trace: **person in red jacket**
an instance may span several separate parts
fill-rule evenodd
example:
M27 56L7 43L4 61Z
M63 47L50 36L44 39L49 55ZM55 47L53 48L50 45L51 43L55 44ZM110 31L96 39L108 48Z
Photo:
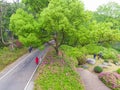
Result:
M39 58L37 56L35 59L35 62L38 66L39 60Z

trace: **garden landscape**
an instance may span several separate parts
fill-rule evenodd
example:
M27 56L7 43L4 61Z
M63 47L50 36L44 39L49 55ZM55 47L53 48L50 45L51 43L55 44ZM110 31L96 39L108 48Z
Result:
M100 5L95 11L87 10L83 0L20 0L22 1L17 0L11 3L5 0L1 0L0 3L0 90L53 90L120 90L120 4L116 2L109 2L105 4ZM38 61L36 63L36 57Z

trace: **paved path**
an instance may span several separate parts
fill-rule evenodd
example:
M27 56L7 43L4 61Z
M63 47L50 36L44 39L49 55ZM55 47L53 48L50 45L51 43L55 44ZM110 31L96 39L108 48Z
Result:
M96 77L98 76L92 73L87 70L81 68L77 68L77 71L80 75L84 85L85 85L85 90L112 90L110 89L103 84L99 79L100 78Z
M35 61L34 61L36 56L41 57L45 54L44 50L43 52L38 51L40 50L35 50L34 52L27 54L24 56L20 58L20 60L15 62L14 64L1 72L0 73L0 90L29 90L24 88L26 87L26 86L30 80L31 76L35 70L37 66L35 63Z

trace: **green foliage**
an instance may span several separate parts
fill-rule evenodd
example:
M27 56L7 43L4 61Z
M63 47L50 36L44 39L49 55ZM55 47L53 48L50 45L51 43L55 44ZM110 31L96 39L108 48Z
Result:
M5 67L13 62L18 58L23 55L23 54L27 52L27 49L26 48L16 49L14 51L10 51L8 47L4 47L3 49L0 49L0 71L5 68Z
M112 48L113 48L120 52L120 43L119 42L115 42L112 44Z
M39 47L37 46L41 45L41 41L36 37L34 33L32 33L28 35L27 38L20 36L19 35L19 40L26 46L30 46L30 45L34 47Z
M117 71L118 74L120 74L120 67Z
M13 13L15 13L18 8L24 8L24 5L21 3L17 4L19 3L7 3L6 1L2 1L1 3L0 1L0 7L2 10L1 11L3 12L0 12L0 17L2 21L0 22L2 26L3 24L2 28L3 26L3 29L5 29L9 30L10 17L11 17Z
M80 52L87 54L93 54L91 55L95 54L99 54L99 52L102 52L103 57L105 60L108 59L112 59L113 61L118 60L117 54L119 53L114 49L112 48L107 48L109 47L105 48L105 47L94 44L90 44L85 46L81 48L80 47Z
M82 52L86 51L87 54L98 54L99 52L104 50L104 47L96 45L97 44L91 44L87 45L81 48L80 51L84 51Z
M77 57L78 65L82 65L86 63L86 57L84 56L80 56L82 57Z
M27 40L30 33L34 33L34 37L38 38L36 41L43 43L53 40L55 41L54 47L56 51L57 55L59 49L62 44L67 44L75 45L76 41L78 42L77 40L79 35L77 34L79 29L81 29L81 26L85 26L82 24L85 24L89 19L88 13L84 11L83 4L81 1L77 0L70 0L72 1L66 0L50 0L49 3L50 4L46 3L49 1L45 0L39 0L33 1L27 0L23 0L28 6L29 7L34 10L36 14L37 12L37 17L35 14L34 16L31 14L21 9L16 10L16 14L12 15L10 23L10 27L16 35L17 35L21 38L22 36L22 41L28 43L29 45L29 41L32 42L34 41ZM44 8L40 14L39 12L41 8L43 8ZM44 6L47 8L42 7L42 6L46 5ZM46 7L47 5L49 6L47 7ZM33 3L34 2L36 3ZM41 7L40 6L41 4Z
M116 41L120 41L120 31L118 30L113 30L111 29L112 23L105 22L101 22L97 23L96 21L91 21L93 22L89 22L84 25L86 26L80 26L81 28L78 32L78 36L80 37L75 39L79 42L76 44L81 44L79 45L84 46L90 44L95 44L104 45L105 43L108 44L106 43L110 44L112 42Z
M104 59L104 62L109 62L109 60L108 59Z
M74 63L70 60L62 58L60 61L60 58L59 58L55 56L56 57L52 56L55 54L53 52L49 52L49 54L47 54L46 58L48 58L48 59L43 61L41 65L41 66L38 71L39 71L40 75L39 73L39 76L35 82L35 90L50 90L48 89L55 90L84 90L82 85L81 84L79 80L79 76L77 74L74 70L74 68L73 70L74 66L70 64Z
M103 15L115 18L119 17L120 11L119 12L120 6L118 3L114 2L109 2L109 3L99 6L100 7L96 10L100 13L98 14L103 14Z
M44 72L46 73L41 74L41 75L37 81L36 80L36 84L41 85L39 86L43 89L41 90L47 90L51 88L53 90L66 90L64 89L69 90L73 90L74 89L79 90L83 90L78 81L76 80L75 79L76 75L75 72L73 72L70 68L64 67L63 70L64 68L63 72L60 68L61 67L54 66L53 69L56 68L57 68L58 72L57 70L57 73L53 73L50 69L47 69L48 68L47 66L45 71L44 69ZM36 90L40 90L38 89L36 88ZM68 76L66 74L67 72Z
M54 49L58 49L62 44L72 45L75 45L75 43L78 37L78 34L77 34L80 27L80 25L81 25L87 21L87 14L84 12L83 5L80 1L76 0L72 1L58 0L60 1L56 0L51 0L47 8L42 11L39 18L40 26L42 27L40 27L43 32L39 32L42 33L40 34L45 36L44 33L45 31L47 37L43 38L46 40L46 39L49 40L54 39L55 43L54 47L56 48ZM83 16L85 15L86 17Z
M102 50L103 54L103 58L106 59L115 59L116 60L117 59L117 55L118 53L115 49L109 48L104 48L103 52Z
M75 58L81 56L85 55L81 52L80 52L78 48L66 45L62 45L61 48L65 53L67 56Z
M49 2L49 0L22 0L23 3L27 6L29 10L36 13L40 13L44 8L48 6Z
M96 73L100 73L104 70L99 66L95 66L94 69L94 70Z
M120 23L119 18L120 10L119 12L120 6L118 3L114 2L110 2L106 4L104 4L98 7L97 11L94 13L93 18L97 20L99 22L111 22L112 24L111 28L114 29L119 29L120 31L120 26L119 25Z
M79 58L84 56L84 53L80 52L81 51L77 48L70 46L66 45L62 45L60 49L63 51L64 51L65 54L69 57L73 58L74 59L74 63L76 67L78 64L77 56L78 58L79 56ZM84 62L84 61L83 60L83 62Z
M41 43L41 41L38 37L37 32L38 28L37 30L38 25L36 21L35 22L34 18L32 14L29 14L22 9L18 9L16 12L16 14L13 14L10 20L11 24L10 22L10 28L15 34L19 36L19 39L24 45L29 46L31 45L36 47L37 45L38 47Z

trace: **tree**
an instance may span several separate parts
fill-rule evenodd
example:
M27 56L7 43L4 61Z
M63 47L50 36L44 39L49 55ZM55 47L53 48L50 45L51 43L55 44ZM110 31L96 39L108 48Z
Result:
M1 44L8 45L12 42L13 42L13 37L12 33L9 28L10 18L13 13L15 13L16 9L20 8L20 7L24 8L24 5L20 3L20 4L15 2L13 3L9 3L3 0L0 2L0 12L1 10L0 15L0 20L1 18L0 22L1 20L0 24L0 28L1 34L0 32L1 39L0 37L1 43Z
M118 18L120 13L119 8L120 10L120 5L118 3L114 2L109 2L109 3L101 5L102 6L99 6L97 10L98 14L101 14L109 17Z
M120 18L119 14L120 16L120 10L119 12L120 8L120 5L117 3L113 2L109 2L109 3L99 6L97 10L94 14L93 18L97 20L99 22L110 22L114 25L111 26L112 29L119 29L120 31L120 24L119 26L120 22L119 19L120 21L119 17Z
M59 0L50 0L48 7L44 9L43 10L39 15L38 17L38 21L35 19L34 19L32 15L27 13L22 10L18 10L11 18L11 22L10 26L11 30L13 30L19 37L21 36L26 38L26 36L28 36L33 32L37 37L35 38L41 39L41 43L48 42L50 45L49 41L54 39L55 43L56 44L52 45L55 49L56 50L56 54L58 54L60 46L64 44L70 45L71 39L73 43L74 41L78 36L78 34L77 34L80 29L80 26L84 24L87 20L88 18L86 13L84 12L83 3L82 3L78 0ZM29 30L30 30L31 30L30 33ZM28 31L29 33L28 35ZM37 41L39 41L38 39Z
M40 41L39 37L36 37L39 35L36 35L40 33L37 32L38 25L37 27L37 23L34 19L33 15L32 14L28 14L27 12L22 9L18 9L16 12L16 14L13 14L10 20L11 24L10 22L10 28L14 33L14 34L18 36L20 40L21 41L27 46L31 45L36 46L40 43Z
M22 0L23 4L24 2L25 4L28 8L30 10L34 12L34 14L40 13L43 9L44 8L48 6L49 2L49 0Z
M55 45L52 46L55 48L57 54L58 54L59 48L59 47L64 44L71 45L69 44L73 45L75 41L76 44L76 39L78 38L78 34L77 34L80 29L80 25L83 25L87 20L87 16L85 12L84 11L83 5L80 1L76 0L68 1L70 0L63 1L65 0L59 0L59 3L58 0L51 0L51 2L49 4L48 8L44 9L40 16L39 20L40 24L41 27L39 27L43 30L43 34L44 32L48 33L46 35L47 37L45 39L47 38L48 42L49 40L53 40L55 41ZM42 33L41 35L43 35Z
M17 35L18 35L20 40L26 45L30 45L32 44L37 46L42 45L47 42L50 45L55 49L57 56L59 52L59 48L63 45L68 45L73 47L82 46L93 43L102 45L104 43L109 43L120 40L120 32L117 30L111 29L112 23L108 22L99 22L99 23L93 20L91 20L91 12L85 11L84 10L83 3L78 0L50 0L48 7L44 8L43 10L39 12L39 11L34 15L34 14L28 11L24 11L23 9L18 9L15 14L13 14L10 20L10 29ZM54 44L49 43L51 42L49 41L54 40ZM36 14L37 16L36 18L35 16Z
M92 25L90 25L91 32L89 33L91 37L91 40L95 41L94 42L94 43L102 45L102 44L107 43L109 44L116 41L120 41L120 37L119 34L120 36L120 31L118 30L112 30L111 27L112 24L110 23L105 23L103 22L99 23L93 22Z

